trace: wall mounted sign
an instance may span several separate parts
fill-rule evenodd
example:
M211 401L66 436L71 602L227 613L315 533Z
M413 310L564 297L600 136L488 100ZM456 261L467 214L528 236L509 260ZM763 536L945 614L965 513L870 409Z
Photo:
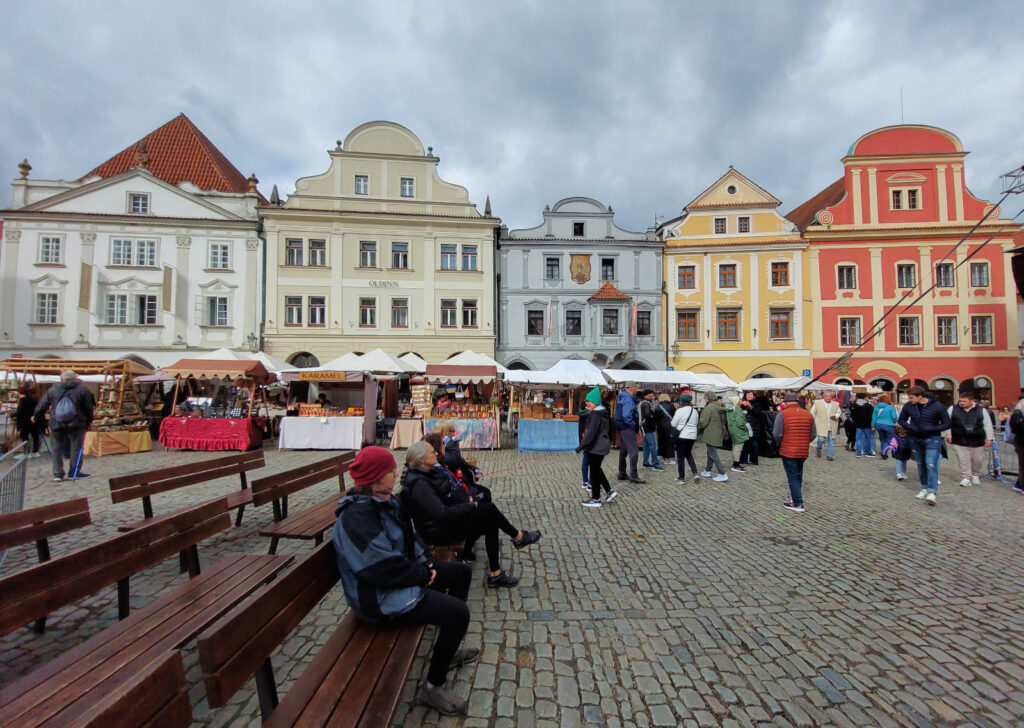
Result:
M370 287L379 288L398 288L400 284L396 281L382 280L371 280L368 282Z
M299 372L299 381L346 381L346 372L329 372L320 371L316 372Z

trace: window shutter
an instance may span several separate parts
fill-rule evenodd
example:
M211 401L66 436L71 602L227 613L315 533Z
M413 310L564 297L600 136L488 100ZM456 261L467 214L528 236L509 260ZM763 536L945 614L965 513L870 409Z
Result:
M79 299L78 308L86 310L91 310L90 304L91 294L92 265L87 263L81 262Z
M173 275L173 269L168 266L164 266L163 271L162 296L162 310L168 312L172 312L172 297Z

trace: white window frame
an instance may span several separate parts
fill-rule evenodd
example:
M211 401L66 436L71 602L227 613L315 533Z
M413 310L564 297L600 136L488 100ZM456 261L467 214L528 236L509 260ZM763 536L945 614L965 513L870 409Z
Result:
M38 324L54 325L58 323L59 303L59 293L50 291L41 291L36 293L35 298L35 308L33 314L33 323Z
M131 239L117 238L112 238L110 245L110 266L133 266L135 251L135 241Z
M231 270L231 246L230 242L218 241L210 241L208 249L208 269L215 270Z
M917 269L917 264L910 262L901 262L896 264L896 287L899 289L912 289L916 287L918 282ZM909 273L912 279L907 286L908 281L904 281L904 274Z
M988 261L974 261L970 263L970 283L971 287L981 287L983 288L991 286L991 281L990 266ZM980 280L983 276L985 282L975 282ZM984 274L982 277L982 271Z
M359 268L377 268L377 241L361 240L359 250Z
M151 207L150 203L151 197L149 193L129 192L127 200L127 210L128 214L137 215L149 215L151 211Z
M327 239L317 238L308 240L308 266L313 267L327 267ZM313 247L316 242L317 247ZM317 260L319 257L319 263Z
M936 318L936 346L959 346L958 335L958 317L954 315L938 315ZM947 341L943 341L944 328L951 335Z
M564 332L566 336L583 336L583 313L582 309L574 308L572 309L566 309L564 313L563 324L564 322ZM574 314L574 317L579 323L578 331L574 332L570 332L569 327L569 318L570 314Z
M369 195L369 175L361 174L356 174L354 177L354 193L357 195Z
M458 298L448 299L443 297L440 301L440 314L441 328L458 328ZM446 307L446 302L451 304Z
M103 321L105 325L126 325L129 323L128 316L128 293L107 293L104 297L104 306Z
M409 297L391 298L391 327L405 329L409 328Z
M462 270L471 271L479 271L479 246L475 244L464 244L462 247L462 254L461 258L462 266Z
M64 242L64 237L60 235L42 235L39 239L38 262L44 264L50 264L54 265L63 264Z
M855 264L836 264L836 290L858 290L858 266ZM842 286L844 273L849 271L852 272L852 286Z
M284 298L284 314L285 326L301 326L303 323L303 296L287 295Z
M135 297L135 304L134 308L135 316L134 324L142 326L154 326L159 324L159 297L155 294L137 294Z
M303 264L305 243L303 239L299 238L285 238L285 258L284 265L293 267L302 266ZM298 246L291 245L291 243L298 243Z
M400 197L405 198L415 198L415 179L411 177L400 177Z
M327 310L327 296L308 296L307 301L308 326L313 327L322 327L326 326Z
M838 345L841 347L854 347L858 345L863 336L862 321L862 317L858 316L842 316L838 318ZM852 332L844 331L844 322L850 322L855 330ZM850 332L854 335L848 337L845 335ZM844 338L850 339L845 341Z
M359 328L376 328L377 324L377 297L361 296L358 298L359 312Z
M393 241L391 245L392 250L391 267L397 270L410 270L410 242L406 241ZM396 246L405 246L404 250L396 249Z
M905 316L899 316L897 320L897 345L904 346L914 347L921 346L922 337L921 330L921 317L916 315L909 315ZM905 331L904 324L905 322L909 324L913 321L913 325L906 328L906 332L914 335L914 341L904 341L904 335Z
M461 299L462 311L462 328L479 328L479 303L478 299ZM466 304L473 304L468 306Z
M207 320L208 327L226 327L230 326L230 302L228 296L206 296Z
M994 316L990 314L975 314L971 316L971 346L993 346L995 343ZM978 324L984 321L987 322L984 327L984 331L987 335L987 341L978 341L978 334L979 329Z
M441 244L439 248L440 252L440 270L457 270L458 260L458 244Z
M956 278L955 265L950 262L941 262L935 264L935 286L941 288L953 288L956 284ZM940 268L944 271L948 271L948 279L943 279L945 274L940 274ZM948 280L948 284L943 281Z

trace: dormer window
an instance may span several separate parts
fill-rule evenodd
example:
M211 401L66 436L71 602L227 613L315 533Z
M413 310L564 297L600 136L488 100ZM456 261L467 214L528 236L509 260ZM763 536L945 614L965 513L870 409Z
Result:
M573 237L583 237L585 233L585 223L581 222L573 222Z
M895 211L900 210L917 210L921 209L921 199L920 188L895 188L890 190L891 198L891 210Z
M355 175L354 192L358 195L369 195L369 186L368 175Z
M414 197L414 178L403 178L400 179L400 191L401 197L410 198Z
M129 213L144 215L149 214L150 210L150 196L146 193L129 193Z

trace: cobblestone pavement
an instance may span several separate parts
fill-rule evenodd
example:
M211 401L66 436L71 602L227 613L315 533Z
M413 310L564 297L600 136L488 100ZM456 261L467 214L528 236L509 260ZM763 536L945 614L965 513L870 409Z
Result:
M577 456L503 451L477 453L496 499L517 526L543 529L544 540L520 553L503 546L503 561L522 581L517 589L495 591L483 589L484 564L475 564L468 643L484 648L479 663L459 669L456 690L469 698L469 716L445 719L415 703L415 682L424 672L425 639L392 725L570 728L577 726L1024 726L1024 497L988 478L980 487L957 488L952 464L944 461L937 508L914 499L918 486L894 481L891 461L857 458L842 450L834 463L812 457L807 463L804 515L780 508L787 495L780 461L768 459L723 483L674 484L674 472L646 473L648 485L621 484L619 499L600 509L581 508ZM115 535L117 524L140 517L139 502L111 506L106 477L215 455L158 451L88 461L93 477L73 484L51 485L45 458L31 461L27 507L84 495L90 498L94 525L52 540L53 555ZM53 614L42 637L26 629L0 640L0 685L10 682L116 620L114 588ZM306 619L273 658L281 690L286 690L347 610L338 587ZM255 690L250 682L225 708L211 711L205 702L193 648L185 654L197 724L213 726L259 725ZM244 524L199 545L206 564L229 552L264 552L268 543L256 531L271 518L267 507L247 512ZM181 578L173 559L133 580L133 601L138 607ZM157 512L237 488L237 479L225 479L154 500ZM326 452L281 452L267 446L267 469L276 471L326 457ZM8 573L34 562L34 548L12 550L2 572ZM326 483L292 499L293 511L329 495ZM281 551L308 554L309 544L284 544Z

